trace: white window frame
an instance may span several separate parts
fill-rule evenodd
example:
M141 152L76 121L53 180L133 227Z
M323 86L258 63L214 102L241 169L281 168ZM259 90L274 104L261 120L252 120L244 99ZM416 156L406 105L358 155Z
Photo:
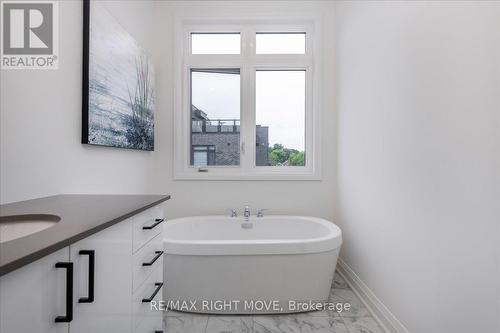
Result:
M176 48L174 58L174 179L179 180L321 180L321 86L320 75L321 71L319 34L314 31L319 19L294 17L291 21L281 16L276 18L235 20L211 19L179 19L176 24L174 44ZM191 106L190 95L190 86L191 70L197 68L240 68L240 166L208 166L201 169L190 165ZM305 166L256 166L256 148L255 72L262 69L299 70L306 70L305 143ZM306 32L306 54L255 54L255 36L257 32ZM209 55L191 54L191 33L207 33L241 32L241 53L237 55Z

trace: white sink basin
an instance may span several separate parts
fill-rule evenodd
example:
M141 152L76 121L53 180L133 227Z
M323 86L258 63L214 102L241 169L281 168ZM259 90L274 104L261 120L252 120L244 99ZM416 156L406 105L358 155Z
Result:
M24 215L6 216L0 217L0 243L23 237L46 229L54 225L60 221L60 217L55 215L43 214L32 214L28 215Z

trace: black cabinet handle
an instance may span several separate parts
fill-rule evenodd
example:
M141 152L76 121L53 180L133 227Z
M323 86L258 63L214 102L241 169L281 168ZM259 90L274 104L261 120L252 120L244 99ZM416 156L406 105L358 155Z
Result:
M155 219L155 223L151 224L153 225L147 226L143 226L143 230L149 230L154 228L158 225L164 221L164 219Z
M162 288L163 284L162 282L158 282L154 284L157 287L153 293L149 298L143 298L142 301L144 303L148 303L152 301L161 288Z
M73 262L57 262L55 266L57 268L66 268L66 316L58 316L55 318L55 322L71 322L73 318Z
M156 256L149 262L145 262L141 265L144 266L150 266L154 264L154 262L156 262L161 256L164 252L162 251L155 251Z
M92 303L94 300L94 291L95 269L95 250L81 250L80 252L79 250L79 255L88 255L89 257L88 274L88 297L83 297L79 298L78 302L81 303Z

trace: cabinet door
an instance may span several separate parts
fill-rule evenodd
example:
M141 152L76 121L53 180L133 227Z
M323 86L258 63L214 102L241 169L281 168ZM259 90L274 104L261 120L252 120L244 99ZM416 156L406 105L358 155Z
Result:
M5 275L0 278L0 332L11 333L68 333L68 322L55 322L55 317L66 316L67 312L66 303L66 292L68 271L66 267L56 268L56 263L69 263L69 248L67 247Z
M128 220L112 226L89 237L70 245L70 256L75 268L74 283L74 318L70 325L70 333L94 333L131 332L131 301L132 279L132 222Z

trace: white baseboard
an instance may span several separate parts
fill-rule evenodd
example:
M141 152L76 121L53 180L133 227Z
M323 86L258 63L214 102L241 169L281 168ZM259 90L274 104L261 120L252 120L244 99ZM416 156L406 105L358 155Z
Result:
M350 286L355 294L359 297L361 301L379 324L384 331L388 333L410 333L409 331L380 300L347 264L340 258L338 260L337 270Z

